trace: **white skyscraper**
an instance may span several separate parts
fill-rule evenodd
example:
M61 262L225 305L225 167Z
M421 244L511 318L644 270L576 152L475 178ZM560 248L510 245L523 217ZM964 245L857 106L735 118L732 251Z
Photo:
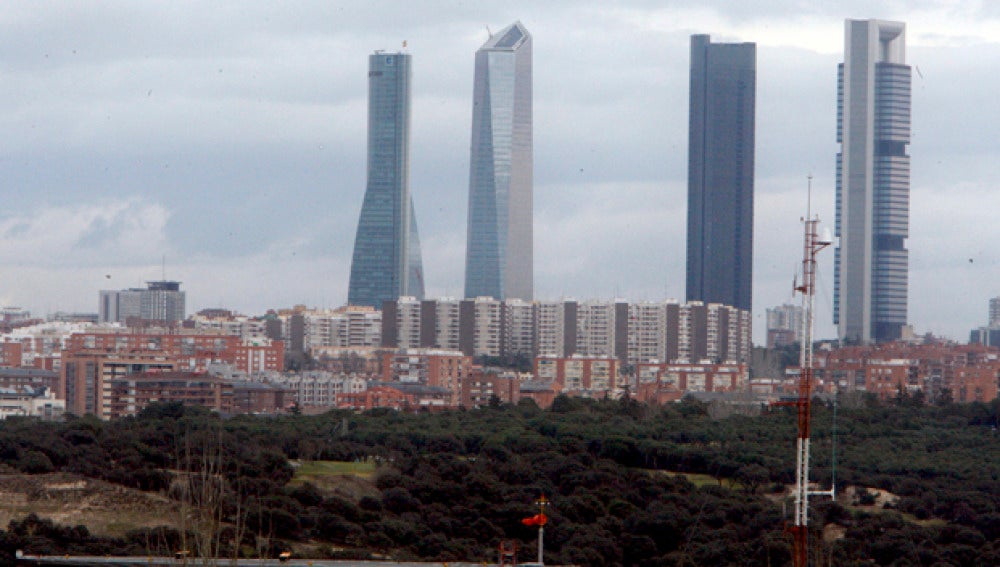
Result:
M904 240L908 237L910 162L907 147L910 141L911 67L905 64L905 23L877 20L847 20L845 28L845 57L838 71L838 139L842 150L837 156L836 236L840 238L835 253L835 281L834 322L838 325L840 338L864 343L898 339L907 321L908 255Z

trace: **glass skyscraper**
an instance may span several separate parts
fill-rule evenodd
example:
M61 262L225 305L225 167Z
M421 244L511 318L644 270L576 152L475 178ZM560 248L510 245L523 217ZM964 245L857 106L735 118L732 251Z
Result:
M514 298L531 300L533 293L533 213L532 70L532 37L519 21L492 36L476 53L471 148L465 286L465 297L490 296L500 300Z
M409 155L411 112L411 58L410 54L374 52L369 58L367 185L357 230L352 261L347 302L352 305L366 305L381 309L383 302L405 296L424 297L424 285L421 255L417 227L409 184Z
M836 199L836 236L840 238L835 253L834 321L841 339L865 343L898 339L907 323L908 253L904 241L908 236L910 159L907 153L910 135L911 67L905 64L905 23L877 20L847 20L845 24L845 57L838 69L838 97L837 136L842 150L837 156Z
M752 304L753 198L754 187L756 50L754 43L711 43L709 35L692 35L691 40L689 131L687 263L686 286L687 300L725 304L750 311Z

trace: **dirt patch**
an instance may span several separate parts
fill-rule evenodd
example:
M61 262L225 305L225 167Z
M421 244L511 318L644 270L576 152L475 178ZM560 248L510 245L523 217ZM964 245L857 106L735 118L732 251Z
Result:
M40 475L0 474L0 526L5 526L13 519L21 519L32 513L63 525L85 525L91 533L98 535L120 537L130 530L141 527L176 526L179 520L179 505L160 494L144 492L100 481L66 473L53 473Z
M900 498L899 496L890 492L876 488L850 486L845 489L844 496L850 504L859 509L874 508L879 508L894 507L898 502ZM859 502L861 493L865 491L873 497L873 504L864 505Z
M327 496L334 495L356 502L365 496L380 498L380 493L372 480L365 479L350 475L329 475L318 477L313 477L296 481L292 484L307 482L313 485L322 493Z
M847 528L835 523L827 524L823 527L823 540L828 543L831 543L837 540L844 538L847 530Z

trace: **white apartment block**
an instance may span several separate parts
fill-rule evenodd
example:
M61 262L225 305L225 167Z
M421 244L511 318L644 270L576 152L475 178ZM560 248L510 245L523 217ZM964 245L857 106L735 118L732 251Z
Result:
M537 345L536 356L549 356L562 357L566 356L565 347L565 309L566 303L562 301L539 301L535 303L537 313L536 334L536 341Z
M474 305L475 319L473 341L474 347L473 356L484 356L497 357L501 355L501 302L491 297L476 297Z
M367 381L358 375L336 374L325 372L307 372L309 373L281 375L273 377L269 380L272 384L280 386L294 392L294 398L299 407L335 407L337 394L364 392L367 388Z
M667 334L667 302L641 302L629 304L628 339L628 364L633 366L641 362L652 360L665 360L666 356Z
M632 366L651 361L689 363L747 363L751 353L751 313L733 307L694 301L682 304L675 301L630 303L619 300L599 300L579 302L572 300L527 302L515 299L503 302L491 298L481 297L474 300L427 300L420 302L411 298L401 298L394 308L395 328L388 331L386 348L417 348L430 346L461 351L470 356L494 356L530 354L536 357L568 357L575 356L613 358Z
M503 341L501 348L503 353L511 355L522 355L530 358L533 354L535 346L535 304L518 299L510 299L505 302L503 313L504 326Z
M400 298L397 302L396 325L398 334L399 348L420 348L421 301L411 296L405 296Z
M10 417L39 417L46 420L52 420L61 419L66 411L65 400L56 398L55 392L47 388L41 391L26 387L17 388L0 388L0 420Z
M202 315L195 315L190 318L194 323L196 331L213 331L230 336L239 337L246 340L266 338L266 324L264 320L241 315L237 315L226 317L210 317Z
M588 301L579 303L577 307L577 344L576 353L583 356L606 357L615 357L616 322L614 301Z
M453 298L443 298L438 300L435 308L437 320L435 343L434 347L447 350L456 351L460 348L460 300Z

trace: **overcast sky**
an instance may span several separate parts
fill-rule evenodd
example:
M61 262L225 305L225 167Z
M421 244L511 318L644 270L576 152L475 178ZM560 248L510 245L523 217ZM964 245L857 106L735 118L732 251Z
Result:
M251 314L295 304L332 308L345 303L353 240L365 186L367 55L375 49L398 50L405 39L413 59L411 186L419 225L428 297L462 294L474 54L488 34L520 19L534 37L535 298L684 299L689 36L710 33L714 41L757 42L757 117L754 291L755 338L764 340L764 308L791 300L792 279L801 260L801 226L808 174L813 174L813 210L833 228L837 62L842 61L844 18L884 18L907 22L907 63L914 65L909 317L916 330L966 340L968 329L986 323L987 299L1000 294L1000 193L997 189L1000 62L1000 4L989 2L756 1L544 2L374 2L33 2L5 2L0 21L0 305L25 307L40 315L59 310L96 311L98 290L138 286L164 275L184 282L189 311L220 306ZM832 336L833 252L823 252L817 299L817 336Z

